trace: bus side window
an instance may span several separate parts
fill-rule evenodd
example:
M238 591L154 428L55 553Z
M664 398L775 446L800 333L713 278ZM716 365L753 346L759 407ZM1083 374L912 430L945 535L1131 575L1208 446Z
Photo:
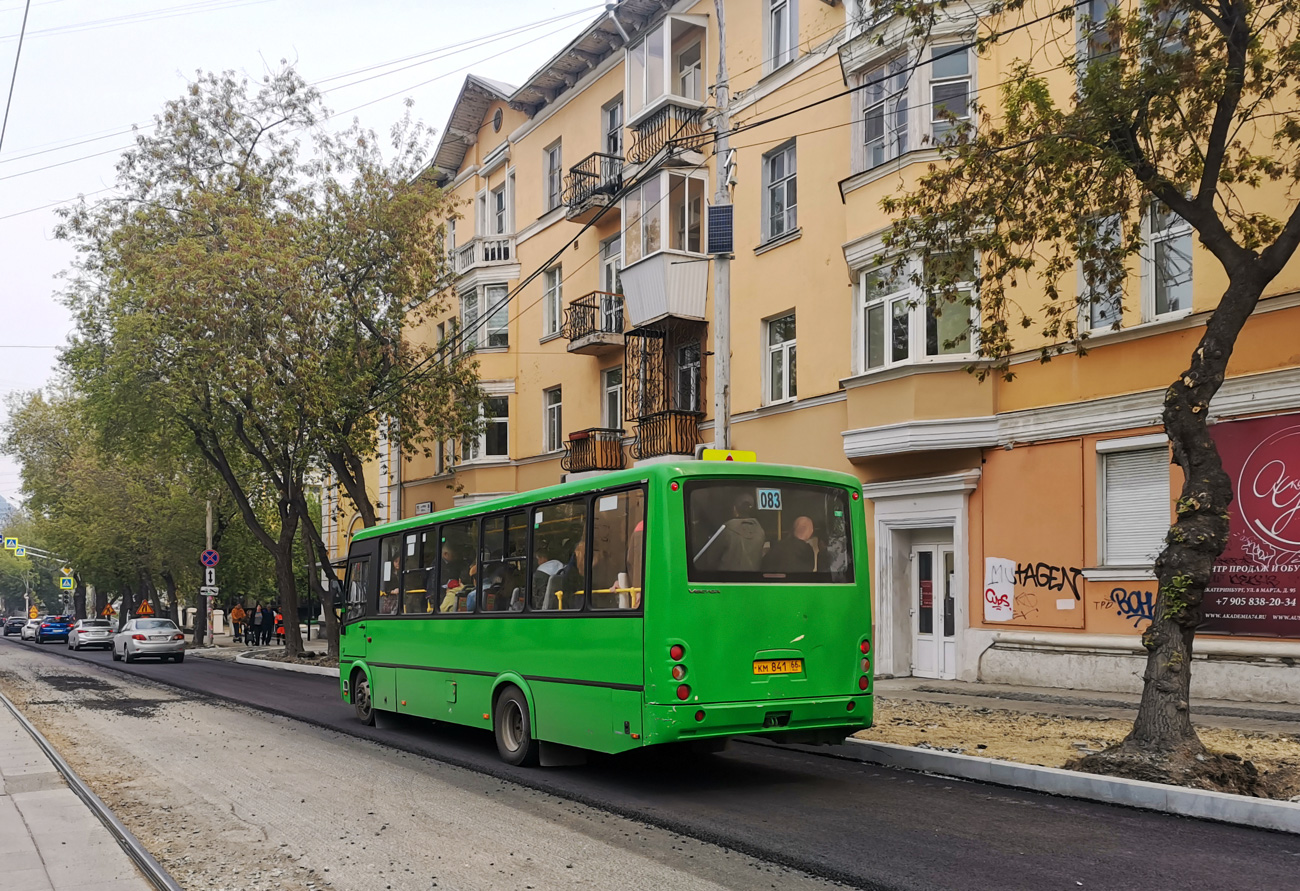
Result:
M347 600L346 621L362 618L368 610L369 603L368 588L369 558L363 558L350 561L345 586L347 593Z
M477 560L478 552L478 519L473 519L444 525L441 529L439 564L439 600L437 611L441 613L456 613L473 612L476 607L479 568Z
M384 537L381 543L380 554L380 591L378 615L395 615L399 612L400 600L401 537L396 535Z
M403 548L402 595L403 601L402 612L407 615L428 613L426 580L431 561L431 530L414 530L405 534Z
M593 524L593 539L591 573L591 608L603 610L637 609L641 606L645 524L645 491L639 488L596 497Z
M526 560L523 549L526 545L525 530L525 513L493 516L484 521L482 558L482 611L501 611L513 609L515 604L522 609L524 579L522 574Z
M533 511L533 566L530 600L530 609L543 611L583 609L587 593L587 511L586 498L546 505Z

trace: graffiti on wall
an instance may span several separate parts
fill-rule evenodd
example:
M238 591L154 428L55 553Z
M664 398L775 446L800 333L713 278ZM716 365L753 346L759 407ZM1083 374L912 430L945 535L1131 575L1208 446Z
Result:
M1149 622L1154 619L1155 597L1154 592L1116 587L1111 591L1107 603L1107 608L1113 607L1122 618L1133 620L1134 629L1140 627L1143 622Z
M1016 583L1024 587L1032 586L1049 591L1062 591L1068 588L1076 601L1081 600L1079 581L1082 577L1083 569L1039 562L1026 562L1016 565Z

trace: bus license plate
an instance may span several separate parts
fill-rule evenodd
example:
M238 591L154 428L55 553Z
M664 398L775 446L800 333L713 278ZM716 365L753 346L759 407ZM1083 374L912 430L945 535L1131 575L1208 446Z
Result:
M758 675L785 674L803 673L803 659L787 659L785 660L761 660L753 662L753 674Z

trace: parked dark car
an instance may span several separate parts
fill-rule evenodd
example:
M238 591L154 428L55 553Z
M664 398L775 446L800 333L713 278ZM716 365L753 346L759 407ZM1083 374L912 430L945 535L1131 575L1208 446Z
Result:
M10 616L4 621L3 636L9 636L13 634L20 634L23 626L27 620L25 616Z
M35 638L37 644L42 644L49 640L67 640L70 631L76 621L75 616L65 616L49 615L44 618L36 631Z

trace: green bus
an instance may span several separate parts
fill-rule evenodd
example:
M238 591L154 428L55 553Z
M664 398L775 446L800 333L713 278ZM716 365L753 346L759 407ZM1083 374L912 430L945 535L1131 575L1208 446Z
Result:
M587 751L616 753L656 744L683 743L716 750L730 737L748 733L798 743L834 743L872 723L871 622L865 525L859 482L850 475L808 468L736 462L682 460L619 471L366 529L354 536L347 561L340 663L341 694L365 724L394 713L492 729L503 761L547 765L580 763Z

